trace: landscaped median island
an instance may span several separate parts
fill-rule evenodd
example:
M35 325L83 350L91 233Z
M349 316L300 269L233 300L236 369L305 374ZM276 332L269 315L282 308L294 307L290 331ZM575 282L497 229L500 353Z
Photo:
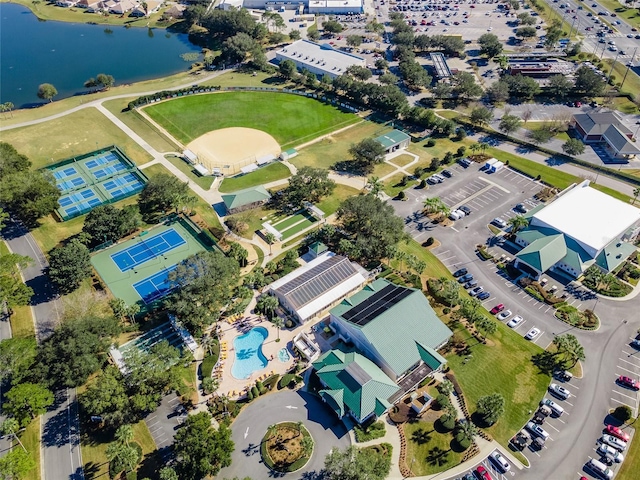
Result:
M266 466L273 470L284 473L296 471L304 467L311 457L314 446L314 442L311 435L302 422L295 423L291 422L285 422L276 424L269 427L261 443L261 456Z

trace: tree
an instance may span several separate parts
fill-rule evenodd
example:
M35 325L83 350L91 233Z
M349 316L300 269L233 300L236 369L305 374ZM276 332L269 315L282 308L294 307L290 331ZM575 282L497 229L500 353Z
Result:
M358 35L348 35L346 38L346 42L348 46L354 47L358 47L362 44L363 38L362 36Z
M165 174L161 174L155 176L149 180L140 194L138 202L139 207L144 219L147 220L151 219L158 214L162 214L171 209L177 210L188 202L191 197L188 182L182 182L173 175Z
M370 449L359 449L353 445L343 450L335 448L325 457L324 467L326 480L382 480L386 478L390 472L391 462L391 455L382 455Z
M478 38L478 42L480 46L480 54L485 55L489 58L492 58L498 56L502 53L503 49L502 43L495 34L487 33L482 35Z
M581 66L576 71L574 75L575 79L574 88L575 93L583 95L587 97L595 97L601 95L604 90L606 83L599 75L586 66Z
M279 305L278 299L275 296L266 294L268 295L262 295L258 300L256 304L256 310L261 313L267 316L268 320L272 320L275 314L275 311Z
M36 417L45 413L47 407L53 404L53 396L52 392L42 385L33 383L21 383L11 388L6 394L7 401L3 406L3 410L8 413L16 419L22 427L26 427Z
M530 26L524 26L526 27L521 27L517 29L516 29L515 33L516 37L518 37L522 39L529 39L535 37L536 37L536 33L537 33L535 28Z
M317 30L312 30L307 33L307 35L308 39L315 42L319 40L321 35L320 36L320 32Z
M478 433L478 429L471 421L465 421L460 423L456 430L455 435L455 439L460 446L468 448L473 441L475 437Z
M572 334L561 335L556 336L553 341L557 348L557 354L565 357L571 365L570 368L576 365L578 361L584 361L586 358L584 347L579 342L577 338Z
M613 417L614 417L622 422L626 422L633 418L633 413L630 407L626 405L622 405L615 408L614 412L612 413Z
M372 195L377 196L379 195L383 188L383 184L380 180L379 177L373 176L369 178L367 183L367 187Z
M231 454L235 448L231 436L231 430L222 422L217 430L211 426L211 415L207 412L201 412L194 415L189 415L184 422L183 427L178 430L175 437L174 449L176 458L176 472L181 480L199 480L206 476L215 476L221 469L231 464Z
M449 207L438 197L433 197L429 198L426 198L423 203L424 207L424 212L427 214L433 214L441 216L447 216L450 212Z
M326 33L332 34L336 34L342 32L343 30L343 26L338 22L334 20L329 20L322 23L322 27Z
M22 478L30 471L36 468L36 464L32 457L23 449L15 449L0 458L0 478L4 480L18 480Z
M103 89L107 90L112 87L115 83L114 77L111 75L101 73L97 75L96 80L96 84L97 86L101 86Z
M15 384L20 383L23 379L29 375L29 370L35 361L36 353L36 344L34 338L27 338L15 337L0 341L0 385L6 381Z
M57 95L58 93L57 89L51 84L47 83L44 83L39 85L37 93L38 98L52 102L53 97Z
M386 71L389 67L389 65L386 59L382 57L379 57L374 63L374 65L376 69Z
M507 223L511 226L511 233L515 235L519 231L525 228L529 225L529 220L525 217L521 215L517 215L510 218Z
M519 75L507 75L499 81L507 83L510 97L525 100L530 100L540 92L540 87L535 79L518 74Z
M353 65L347 68L346 73L347 73L357 79L362 81L366 81L372 77L372 73L370 69L363 66L357 65Z
M119 442L127 446L129 446L134 437L134 433L133 426L129 424L124 424L126 425L122 425L116 430L114 438Z
M477 402L477 412L481 415L484 422L489 425L493 425L504 413L505 409L505 400L503 396L497 393L487 395L479 398Z
M279 342L280 340L279 333L280 335L280 330L284 325L284 321L281 317L277 316L272 319L273 326L274 325L277 329L277 340L275 341Z
M299 30L291 30L288 34L289 38L294 41L298 40L301 38L301 34Z
M572 156L581 155L585 150L585 144L580 140L576 138L569 138L562 146L563 151L569 155L574 155Z
M351 146L349 149L349 154L353 157L353 161L364 171L371 171L376 164L380 163L384 160L385 150L384 146L379 142L372 138L365 138L360 142Z
M179 478L176 472L173 468L169 467L163 467L159 472L159 476L160 480L179 480Z
M280 62L279 67L279 71L280 75L289 80L293 80L294 78L298 77L298 73L296 65L292 60L286 59Z
M69 293L78 288L83 280L91 276L92 270L89 249L77 239L73 239L65 245L55 248L50 252L49 261L49 276L62 293Z
M453 90L452 86L445 82L439 81L431 88L432 95L436 98L449 98L451 95Z
M494 334L497 330L497 323L493 320L483 315L479 315L476 320L475 325L487 335Z
M476 83L475 76L468 72L461 71L451 76L451 82L453 86L453 94L462 99L470 99L478 97L482 94L482 88Z
M18 421L14 418L8 418L0 424L0 434L7 435L11 437L18 442L24 451L26 452L26 448L25 448L17 434L20 429L20 425Z
M265 235L265 240L269 246L270 250L270 256L272 253L272 246L277 240L276 235L271 232L267 232Z
M509 84L501 79L490 86L487 90L487 94L490 101L495 104L504 102L508 100L510 96Z
M399 64L401 73L407 85L410 89L418 91L431 84L432 78L428 74L424 67L415 61L404 61Z
M4 142L0 142L0 177L5 178L5 176L15 173L28 171L32 165L28 157L18 152L11 144Z
M79 397L79 401L86 413L91 416L99 416L105 424L115 427L130 419L130 400L125 388L122 376L119 370L113 366L107 366L104 370L91 381L84 392Z
M9 112L11 117L12 118L13 118L12 111L14 109L15 105L11 102L6 102L1 105L3 113L5 112Z
M28 305L33 295L33 289L24 283L20 274L20 270L25 268L33 263L33 259L30 257L10 253L4 254L0 254L0 307L11 315L14 307Z
M478 125L485 125L489 123L493 118L493 112L487 108L483 106L478 106L471 111L470 115L470 119L473 124Z
M383 33L384 33L385 28L384 24L380 23L375 19L372 20L372 21L366 24L365 29L366 32L374 33L379 35Z
M241 267L246 266L248 256L248 252L240 243L236 242L232 242L228 251L228 255L236 260Z
M87 234L90 241L90 245L93 246L106 242L114 242L136 230L142 224L142 219L137 205L130 205L126 206L121 210L109 204L104 204L96 207L89 212L85 218L82 231Z
M536 18L531 15L528 12L524 12L520 14L517 17L521 25L532 26L534 26L537 22Z
M514 115L510 115L506 114L501 119L499 125L499 130L508 135L508 134L512 133L516 131L521 127L522 121L518 117Z
M289 185L282 192L282 193L274 198L273 203L280 209L287 211L296 211L306 202L317 203L323 198L331 194L335 187L335 182L328 178L329 173L328 170L306 166L299 169L296 174L289 178Z
M4 175L2 179L3 187L0 191L0 203L4 204L7 209L29 226L34 226L38 219L53 212L58 206L58 200L60 196L60 191L55 185L55 181L52 174L47 171L20 171L12 174Z
M381 75L380 75L378 79L380 83L388 85L394 85L398 83L399 81L399 77L391 73L385 73Z
M633 200L633 205L634 205L638 197L639 195L640 197L640 187L638 187L634 189L633 192L634 199Z
M573 82L563 75L554 75L549 78L547 88L548 92L555 98L558 100L563 100L569 93L574 86Z
M109 444L106 450L106 456L110 463L110 470L119 473L123 470L130 472L134 470L140 459L140 454L136 447L132 445L126 445L118 441Z

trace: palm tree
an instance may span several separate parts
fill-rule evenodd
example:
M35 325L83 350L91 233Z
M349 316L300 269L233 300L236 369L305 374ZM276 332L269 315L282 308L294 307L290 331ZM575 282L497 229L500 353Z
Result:
M634 189L633 192L634 197L632 205L634 205L636 200L637 200L637 197L640 196L640 187L638 187Z
M482 153L486 153L485 152L489 146L486 142L480 142L479 146Z
M256 305L257 309L265 315L270 319L272 319L279 302L277 298L271 295L262 295L258 300Z
M602 290L609 290L617 281L616 277L612 274L608 273L601 278L600 283L602 286Z
M380 193L382 191L383 185L379 177L373 176L368 179L367 186L367 188L369 188L371 194L377 197Z
M282 318L278 316L277 316L273 318L272 322L277 329L277 340L275 341L279 342L280 341L279 332L280 334L280 329L284 326L284 322Z
M0 432L5 435L7 435L18 441L18 442L24 451L28 452L17 435L17 433L20 429L20 425L18 421L14 418L7 418L0 426Z
M120 426L117 430L115 434L115 439L119 442L129 447L130 442L134 439L134 433L132 425L128 424Z
M424 209L425 213L429 214L448 215L450 211L449 207L438 197L429 198L425 199L424 204Z
M473 153L476 153L481 148L479 143L473 143L470 147L470 148Z
M511 225L511 233L515 235L519 231L525 228L529 225L529 220L525 217L521 215L516 215L508 220L507 224Z
M212 355L212 348L215 342L215 338L213 336L209 335L204 335L201 339L201 344L203 349L207 351L209 355Z
M273 233L269 232L265 235L265 239L268 244L269 244L270 248L270 256L272 253L272 245L277 239L275 235Z
M398 270L402 271L404 266L404 262L407 258L407 254L404 252L397 250L399 251L395 251L394 258L400 262L400 269Z

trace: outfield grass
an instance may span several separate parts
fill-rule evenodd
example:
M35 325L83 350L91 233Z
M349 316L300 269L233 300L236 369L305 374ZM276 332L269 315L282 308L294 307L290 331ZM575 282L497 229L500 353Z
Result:
M27 426L20 436L20 439L25 448L34 461L36 466L23 477L20 478L23 480L39 480L41 477L41 458L40 460L41 452L40 432L41 424L41 417L38 417ZM14 445L16 449L21 447Z
M166 158L171 163L183 173L188 176L190 180L205 190L209 190L211 186L215 180L215 177L211 175L207 176L202 176L197 173L191 166L182 159L173 155L167 155Z
M94 108L88 108L45 122L2 132L2 140L13 145L19 152L27 156L33 164L34 168L41 168L63 159L70 158L114 144L121 148L135 163L140 164L153 160L151 156L105 116Z
M344 131L326 138L320 141L301 149L298 156L289 161L298 168L308 166L319 168L330 169L335 163L352 159L348 151L352 144L357 143L366 138L382 135L391 129L372 122L362 122Z
M177 139L186 144L210 131L230 127L242 127L253 128L264 131L273 136L283 149L289 148L358 121L359 117L350 113L345 113L334 107L312 99L300 96L269 92L226 92L182 97L145 107L145 112L153 119L164 127Z
M224 178L219 188L220 193L227 193L249 188L279 180L285 179L291 176L289 168L280 162L274 162L268 165L250 173L233 177Z
M451 444L453 437L451 433L438 433L434 428L434 423L420 420L403 424L403 427L407 441L407 451L405 457L407 465L416 476L420 476L431 475L448 470L461 463L463 454L456 452L451 449ZM447 452L445 456L437 459L432 457L436 451Z
M180 147L174 143L162 133L136 110L131 110L123 111L135 97L122 99L121 98L103 102L103 106L107 109L126 125L138 134L156 150L160 152L175 152L180 150Z

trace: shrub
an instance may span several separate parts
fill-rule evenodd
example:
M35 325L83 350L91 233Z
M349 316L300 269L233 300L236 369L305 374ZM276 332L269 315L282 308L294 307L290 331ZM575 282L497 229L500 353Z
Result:
M278 374L274 374L266 379L265 378L264 385L267 390L273 390L273 388L277 385L277 381L278 381L280 377Z
M247 399L250 403L254 398L254 394L253 396L252 390L249 390L247 393Z
M376 421L365 427L358 425L354 427L354 431L356 442L360 443L365 442L383 437L386 431L384 423L381 421Z
M463 435L456 435L455 440L458 444L462 450L466 450L469 448L471 444L471 440L467 437Z
M443 313L446 315L450 313L451 311L452 310L448 307L446 307L443 309Z
M284 389L285 388L290 387L293 382L295 375L293 374L286 374L281 377L281 378L278 384L278 388L280 389Z
M398 199L401 200L405 200L406 198L406 193L404 191L400 191L397 196Z
M263 395L267 390L264 385L261 381L257 381L256 383L256 387L260 394L261 395Z
M440 424L444 430L448 431L452 431L455 427L455 416L451 415L444 415L439 418L439 420Z
M466 147L464 146L462 146L458 148L456 152L456 155L460 157L464 156L464 155L466 151Z
M448 396L446 395L441 394L437 395L435 400L440 409L444 409L446 406L450 405L450 400Z
M435 146L436 143L434 139L430 139L426 142L425 146L427 147L431 147Z
M291 319L287 319L285 322L285 328L289 328L287 329L293 328L295 324L294 323Z
M623 422L626 422L632 418L632 411L630 407L626 405L623 405L616 407L612 415L617 419Z
M418 188L422 189L426 187L427 184L426 179L422 179L419 184L418 187Z
M428 238L424 243L426 247L433 245L434 241L435 241L433 237L428 237Z
M257 398L260 394L260 393L257 387L254 385L251 389L251 393L252 393L254 398Z

